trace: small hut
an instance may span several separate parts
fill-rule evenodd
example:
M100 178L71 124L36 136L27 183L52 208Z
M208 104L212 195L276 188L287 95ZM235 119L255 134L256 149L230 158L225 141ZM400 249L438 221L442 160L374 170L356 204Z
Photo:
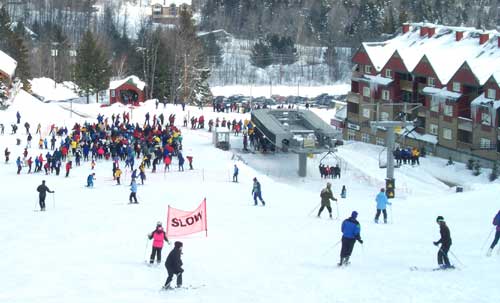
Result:
M130 104L137 105L141 102L145 102L145 88L146 84L136 76L129 76L127 78L110 82L110 104L118 102L125 104Z

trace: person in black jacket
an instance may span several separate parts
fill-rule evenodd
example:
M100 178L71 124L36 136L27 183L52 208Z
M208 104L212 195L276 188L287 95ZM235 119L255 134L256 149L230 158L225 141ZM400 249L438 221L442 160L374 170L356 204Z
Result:
M45 211L45 202L46 194L47 192L52 193L54 193L54 191L51 191L45 184L45 180L43 180L41 186L40 184L37 188L38 193L39 191L39 202L41 209L41 211Z
M166 260L165 265L168 273L168 277L163 288L167 289L171 288L170 284L173 278L174 274L177 275L177 287L182 287L182 274L184 270L182 268L183 263L181 259L183 243L179 241L175 241L173 250L169 254Z
M450 235L450 231L443 217L444 216L438 216L436 219L437 224L440 226L440 233L441 237L439 241L432 242L436 246L442 244L438 252L437 258L438 260L438 264L441 269L445 269L452 268L448 257L448 253L452 244L452 240Z

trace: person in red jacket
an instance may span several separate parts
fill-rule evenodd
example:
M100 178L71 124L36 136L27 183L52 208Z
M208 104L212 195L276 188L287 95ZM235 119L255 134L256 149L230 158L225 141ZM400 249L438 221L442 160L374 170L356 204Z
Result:
M157 222L157 224L156 228L152 233L148 234L148 238L153 240L152 251L150 258L150 264L153 264L155 259L155 255L156 255L157 263L161 263L161 253L163 246L165 240L169 244L170 244L165 232L162 227L162 223L161 222Z
M185 158L187 158L190 168L190 170L193 170L193 164L192 166L193 156L188 156Z
M64 177L68 177L69 175L70 170L72 167L72 161L68 161L66 164L66 176Z

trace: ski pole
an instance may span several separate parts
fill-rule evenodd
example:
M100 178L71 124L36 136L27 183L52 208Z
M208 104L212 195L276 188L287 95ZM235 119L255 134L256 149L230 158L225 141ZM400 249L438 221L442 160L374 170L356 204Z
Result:
M329 251L336 247L342 240L340 240L333 245L328 248L322 255L322 256L326 255Z
M393 217L393 213L392 204L388 206L390 206L390 212L391 220L391 224L394 224Z
M336 220L339 219L339 210L338 201L334 201L336 202L337 215Z
M458 258L453 252L454 251L449 250L449 253L455 258L457 262L461 264L461 266L465 267L465 266Z
M147 249L149 245L149 238L147 238L146 241L145 249L143 255L143 257L145 257L147 252Z
M320 203L314 207L310 212L308 215L308 216L312 216L310 215L319 207L321 203Z
M53 207L55 210L55 193L53 193Z
M485 247L488 242L489 239L495 228L496 227L492 227L492 228L488 236L485 240L481 248L481 252L483 251Z

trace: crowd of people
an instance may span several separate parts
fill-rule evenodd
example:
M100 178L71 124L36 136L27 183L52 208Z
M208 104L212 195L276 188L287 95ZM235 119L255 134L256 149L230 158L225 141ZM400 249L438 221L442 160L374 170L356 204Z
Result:
M419 159L421 155L421 151L415 147L411 148L410 147L406 148L401 148L401 150L398 146L393 152L394 158L396 162L397 163L395 164L399 166L403 164L420 165Z

